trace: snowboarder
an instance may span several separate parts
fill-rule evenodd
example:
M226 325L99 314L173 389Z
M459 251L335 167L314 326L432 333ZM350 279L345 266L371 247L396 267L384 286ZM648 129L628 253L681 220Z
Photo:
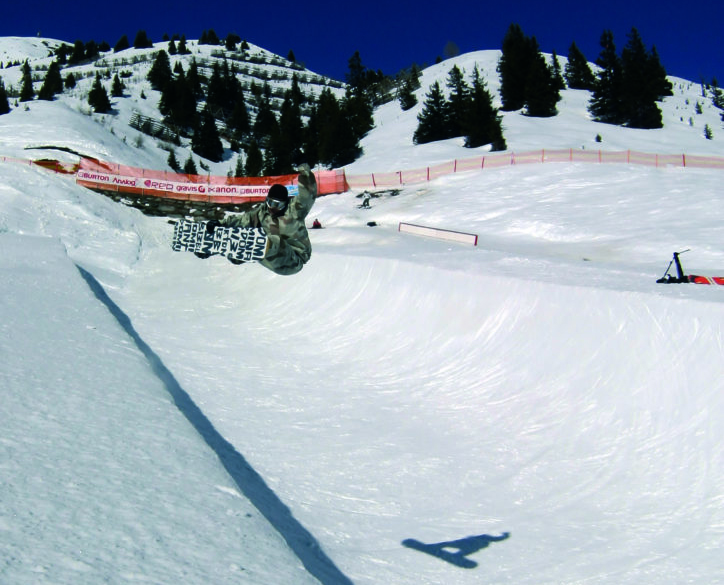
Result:
M263 228L268 238L266 253L260 263L267 268L280 275L290 275L298 273L311 257L311 244L305 224L305 219L313 205L317 194L316 180L308 165L304 164L299 167L298 185L299 189L298 195L290 199L286 186L278 184L272 185L265 201L247 212L225 218L221 222L209 221L206 229L212 231L217 226Z

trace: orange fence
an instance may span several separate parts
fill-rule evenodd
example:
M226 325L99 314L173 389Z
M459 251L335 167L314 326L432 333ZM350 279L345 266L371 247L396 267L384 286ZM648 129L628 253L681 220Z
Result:
M644 165L655 167L681 167L719 169L724 170L724 157L677 154L656 154L631 151L597 151L572 149L550 150L544 150L519 153L491 154L480 157L454 160L427 167L393 172L352 175L346 175L346 181L349 189L367 189L391 187L428 181L453 173L496 168L519 164L564 162L575 163L611 163Z
M132 167L83 157L77 165L48 160L29 160L0 157L0 162L39 165L59 173L76 174L76 183L91 188L183 200L237 204L263 200L273 182L290 185L296 184L297 174L267 177L245 178L205 175L191 175ZM632 151L617 151L566 149L543 150L529 152L493 154L445 162L421 168L391 172L347 175L344 170L316 171L319 195L339 193L346 191L393 187L430 181L449 174L478 170L493 169L520 164L543 163L611 163L644 165L654 167L676 167L717 169L724 170L724 157L680 154L657 154Z

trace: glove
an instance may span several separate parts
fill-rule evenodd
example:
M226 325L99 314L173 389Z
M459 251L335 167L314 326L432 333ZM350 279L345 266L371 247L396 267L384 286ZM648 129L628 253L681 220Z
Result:
M316 186L316 181L315 177L307 163L302 163L304 164L299 165L297 169L299 173L298 182L306 188L311 191L313 186Z
M205 228L207 233L209 234L213 234L216 228L221 226L221 224L219 220L213 219L208 221L207 220Z

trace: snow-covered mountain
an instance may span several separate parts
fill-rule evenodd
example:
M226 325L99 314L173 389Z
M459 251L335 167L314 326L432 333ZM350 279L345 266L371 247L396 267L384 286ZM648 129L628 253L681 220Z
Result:
M14 159L77 158L76 152L134 166L165 169L167 151L126 124L133 109L153 113L157 96L144 85L143 64L135 64L128 96L114 102L115 115L90 114L81 86L53 102L30 102L0 117L0 158L0 196L0 429L0 582L17 584L174 583L356 584L589 583L724 583L720 553L724 545L724 391L724 287L656 284L676 250L689 272L724 275L722 170L607 164L530 164L463 173L375 194L370 210L359 208L358 192L319 198L308 220L318 217L326 229L312 231L313 258L299 275L280 278L258 265L239 265L170 251L171 225L79 187L72 179ZM540 120L504 113L505 138L511 151L575 147L724 156L722 120L698 85L674 78L675 95L662 103L665 128L649 132L594 124L585 113L586 92L564 91L558 118ZM456 140L413 147L416 109L403 113L395 102L379 108L362 157L347 169L348 173L386 172L476 155ZM456 63L469 73L477 63L494 91L496 51L463 55L425 70L419 98ZM400 221L478 234L476 248L397 232ZM0 71L11 86L16 67ZM231 158L212 170L223 175L231 165ZM713 140L703 138L704 124L711 126Z

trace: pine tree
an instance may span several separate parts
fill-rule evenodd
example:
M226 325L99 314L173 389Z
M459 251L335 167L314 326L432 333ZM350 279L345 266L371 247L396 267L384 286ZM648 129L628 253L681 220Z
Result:
M112 97L122 97L125 87L117 72L113 77L111 92Z
M629 34L628 43L623 49L621 57L623 74L622 75L622 96L624 120L629 127L647 129L663 127L661 112L656 103L660 89L659 82L651 65L652 61L637 30L633 28Z
M447 103L439 82L434 82L426 95L422 111L417 115L418 122L418 126L413 135L413 142L416 144L422 144L434 141L445 139L450 137L448 118L448 108Z
M566 88L566 84L562 74L560 64L555 50L552 51L551 64L551 75L553 80L554 86L558 92Z
M265 83L263 92L258 98L256 118L253 127L253 133L256 139L262 144L269 139L276 128L278 124L276 117L271 107L271 90L267 82Z
M484 80L476 67L473 73L472 86L470 92L470 100L469 107L466 113L464 126L465 146L469 148L474 148L488 144L492 145L492 151L499 151L507 148L502 129L502 122L497 110L493 105L493 98L487 88Z
M464 136L465 119L470 103L470 89L464 79L463 74L456 64L450 69L446 82L447 88L450 90L446 109L447 113L448 133L448 137Z
M181 169L178 161L175 154L175 150L171 150L167 159L167 164L174 172L179 173Z
M99 73L97 73L91 90L89 94L88 102L96 113L107 113L112 108L106 91L101 82L101 78Z
M0 77L0 115L9 113L10 109L9 102L8 103L7 93L3 82Z
M243 159L240 153L237 157L234 171L233 176L238 178L239 177L243 177L245 176L244 172L244 168Z
M133 47L137 49L152 48L153 44L147 35L146 30L139 30L136 35L134 40Z
M557 114L556 104L560 99L560 94L558 90L552 69L548 67L542 54L538 50L529 68L525 91L525 115L533 117L550 117Z
M173 74L170 65L170 61L168 53L164 50L162 50L157 53L153 64L147 76L148 81L151 83L152 88L159 91L163 91L167 85L173 78Z
M21 102L31 101L35 95L33 87L32 76L28 61L26 60L22 67L22 82L19 100Z
M183 171L186 174L193 175L197 175L198 173L197 167L191 155L190 155L184 164Z
M595 63L601 68L596 77L588 109L596 121L613 124L621 124L626 120L623 110L622 89L623 79L622 64L617 54L613 38L613 33L607 29L602 35L600 42L602 50Z
M38 94L38 99L52 101L55 95L63 92L63 82L58 62L54 60L50 65L46 73L44 82Z
M407 111L416 105L418 101L412 89L412 85L410 79L406 76L402 81L398 93L398 100L403 111Z
M198 155L214 162L219 162L222 160L224 151L218 132L215 120L207 106L202 113L200 123L192 139L192 150Z
M130 48L130 43L128 37L124 34L118 41L115 46L114 48L114 52L119 52L127 49Z
M319 163L333 168L340 167L353 162L360 152L359 142L346 117L343 107L329 88L324 88L319 97L310 115L305 131L305 143L304 150L308 163L313 166Z
M177 48L177 52L179 55L183 55L190 54L190 50L187 48L185 35L182 35L178 45Z
M251 129L251 125L246 103L243 92L239 94L230 118L228 121L228 126L237 138L241 138L247 135Z
M511 24L503 40L502 47L502 52L497 68L501 81L500 93L503 111L515 111L523 108L526 100L526 87L530 65L537 50L537 42L534 51L530 39L525 36L520 26L516 24Z
M590 90L593 89L595 77L585 57L574 41L570 47L568 53L568 62L565 67L565 77L569 88L574 89Z
M257 177L262 175L263 163L263 156L258 143L256 140L252 139L248 148L244 172L246 176L253 177Z

